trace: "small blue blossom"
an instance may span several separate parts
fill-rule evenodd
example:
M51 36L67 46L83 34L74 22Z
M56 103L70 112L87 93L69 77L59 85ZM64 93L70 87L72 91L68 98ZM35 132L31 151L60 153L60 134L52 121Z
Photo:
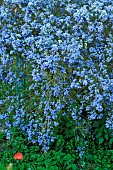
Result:
M0 105L4 103L2 102L4 101L0 100Z
M113 81L112 60L113 48L112 29L113 17L112 8L113 4L112 0L96 1L98 0L92 1L88 0L86 5L84 1L79 1L75 2L70 0L67 1L63 0L58 2L51 0L44 1L34 0L6 0L0 8L0 23L1 27L0 36L0 54L1 58L0 69L0 78L2 86L1 91L4 90L4 86L8 87L8 88L0 100L0 106L4 105L6 114L0 114L0 119L6 119L6 127L11 130L12 126L17 127L27 136L30 141L34 143L38 141L44 150L48 150L50 142L55 140L52 137L53 126L58 126L57 118L60 113L64 116L70 114L73 120L78 121L77 124L81 125L83 111L87 112L86 116L90 122L90 120L101 119L106 112L106 127L113 130L111 113L113 112ZM82 152L78 156L83 157L84 150L78 150ZM14 122L12 123L9 118L13 115ZM11 133L8 130L7 135L10 138ZM14 9L17 4L18 8ZM55 11L59 8L59 12Z

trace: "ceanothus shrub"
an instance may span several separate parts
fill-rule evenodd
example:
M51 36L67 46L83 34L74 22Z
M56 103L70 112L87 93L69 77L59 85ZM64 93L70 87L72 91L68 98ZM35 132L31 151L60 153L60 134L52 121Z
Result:
M8 0L1 6L0 21L0 26L1 30L0 35L0 53L1 57L0 66L0 78L2 81L2 89L5 85L9 87L4 91L5 95L2 98L2 104L5 108L5 114L1 114L1 119L5 119L7 130L7 135L9 139L12 132L11 127L16 128L21 130L23 134L27 136L30 141L34 143L38 142L44 149L48 150L49 143L54 140L54 133L55 126L58 126L58 116L72 115L72 119L78 122L77 126L82 126L82 123L86 120L90 121L97 119L101 119L105 116L105 124L108 129L113 129L113 64L113 50L113 40L112 36L113 28L113 4L112 0L89 1L87 0L80 1L62 0L46 0L14 1Z

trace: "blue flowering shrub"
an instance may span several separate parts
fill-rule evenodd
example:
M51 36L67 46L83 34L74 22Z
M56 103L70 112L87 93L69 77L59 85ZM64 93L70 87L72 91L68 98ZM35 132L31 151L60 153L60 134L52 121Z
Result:
M92 1L88 0L79 1L67 0L45 0L47 1L41 0L5 0L3 4L0 8L0 65L1 95L0 104L1 111L0 116L0 121L4 124L7 137L10 139L20 132L32 143L38 143L43 149L47 151L51 142L56 140L64 142L61 135L62 133L68 141L73 135L77 142L78 140L82 142L81 156L83 153L84 147L88 142L88 136L90 135L92 139L96 138L100 145L105 141L109 141L109 146L111 146L113 142L112 132L113 128L113 42L113 0L107 0ZM80 143L76 143L76 150L80 152Z

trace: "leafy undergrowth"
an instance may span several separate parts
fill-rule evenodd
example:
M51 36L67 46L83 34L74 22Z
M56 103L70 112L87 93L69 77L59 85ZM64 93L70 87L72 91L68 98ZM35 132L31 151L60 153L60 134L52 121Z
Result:
M96 149L95 145L92 142L92 148L87 148L82 158L79 157L77 152L71 150L69 151L68 149L64 151L61 149L57 148L51 149L46 153L42 152L40 147L36 145L32 145L25 140L24 138L20 137L19 136L16 140L10 141L6 140L5 135L1 134L0 147L0 162L1 160L0 170L5 170L7 166L11 163L13 164L13 170L63 170L86 170L84 169L91 170L112 170L113 168L112 162L113 158L113 150L105 150L102 148ZM22 160L18 160L14 159L14 154L18 152L22 153L24 157Z

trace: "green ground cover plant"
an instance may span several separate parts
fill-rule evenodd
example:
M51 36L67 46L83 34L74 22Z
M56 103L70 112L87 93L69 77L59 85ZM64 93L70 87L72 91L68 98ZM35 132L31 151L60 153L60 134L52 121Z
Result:
M80 158L77 153L71 150L64 151L59 147L57 146L56 150L51 149L46 153L45 154L40 150L39 146L35 145L28 144L24 138L18 137L18 141L16 145L14 139L11 143L11 141L4 141L4 134L1 140L2 150L5 150L1 152L0 153L0 157L2 158L1 163L2 163L2 167L7 167L11 162L13 165L13 169L16 170L22 170L26 169L37 170L43 170L43 169L47 170L51 169L52 170L66 170L70 169L68 170L89 169L87 170L94 169L99 170L103 169L105 170L109 170L113 168L112 162L113 158L113 150L106 150L103 148L97 148L96 149L95 144L91 143L89 148L86 149L84 156L80 159ZM24 156L24 160L15 160L14 158L14 154L18 152L22 152Z

